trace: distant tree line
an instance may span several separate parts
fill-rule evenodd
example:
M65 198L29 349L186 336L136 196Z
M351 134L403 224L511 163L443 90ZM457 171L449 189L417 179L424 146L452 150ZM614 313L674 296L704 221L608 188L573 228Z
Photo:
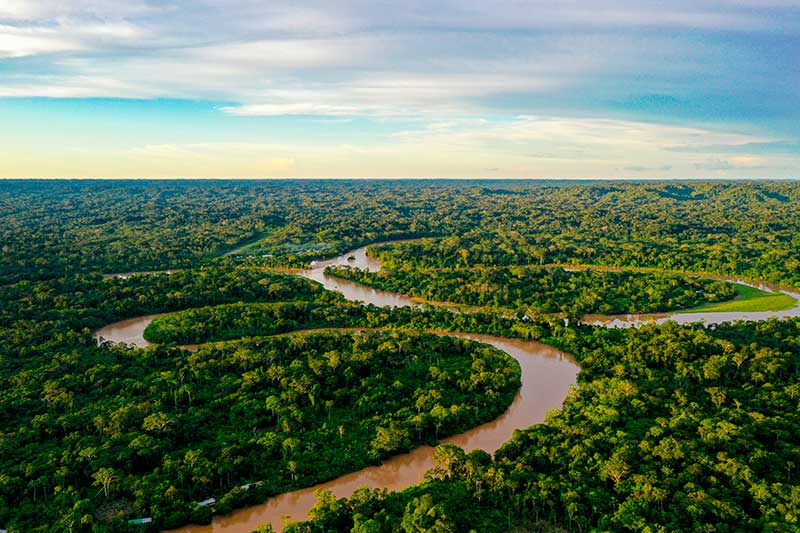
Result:
M800 286L800 237L795 230L800 224L800 186L797 182L619 183L570 184L536 181L190 181L9 181L0 183L0 283L89 274L192 267L211 262L296 266L357 246L392 239L428 236L448 237L430 248L407 248L409 259L431 266L521 265L566 262L713 272ZM220 257L240 249L242 254Z

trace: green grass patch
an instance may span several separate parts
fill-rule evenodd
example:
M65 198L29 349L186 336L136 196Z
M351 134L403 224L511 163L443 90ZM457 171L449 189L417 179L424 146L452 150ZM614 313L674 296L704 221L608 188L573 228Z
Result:
M706 312L750 312L779 311L789 309L795 306L797 303L796 299L786 294L779 292L769 292L750 286L739 284L733 284L737 294L734 299L726 302L706 304L697 308L681 311L681 313Z

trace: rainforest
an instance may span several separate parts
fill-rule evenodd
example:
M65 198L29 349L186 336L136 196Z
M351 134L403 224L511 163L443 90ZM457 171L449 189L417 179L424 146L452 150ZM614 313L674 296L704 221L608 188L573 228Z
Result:
M289 532L800 531L800 183L794 181L570 182L523 180L58 180L4 180L0 187L0 530L27 532L284 531Z

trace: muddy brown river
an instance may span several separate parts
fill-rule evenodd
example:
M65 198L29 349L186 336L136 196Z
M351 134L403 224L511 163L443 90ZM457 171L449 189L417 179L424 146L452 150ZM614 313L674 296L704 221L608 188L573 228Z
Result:
M512 436L514 429L522 429L544 421L547 412L561 406L571 386L575 384L579 366L570 355L541 343L471 334L453 335L488 343L508 353L519 362L522 370L520 391L507 411L495 420L442 441L460 446L468 451L478 448L493 453ZM169 533L249 533L258 527L269 523L279 532L285 519L303 520L315 502L314 491L321 489L331 490L336 497L346 497L362 486L399 490L420 482L432 465L433 447L423 446L408 453L389 458L379 466L369 467L316 486L276 496L262 504L240 509L226 516L215 516L213 522L208 526L190 525L173 530ZM325 267L333 265L348 265L378 271L380 263L366 255L366 246L329 260L312 263L312 268L298 275L320 282L328 289L340 292L349 300L382 306L415 306L416 302L403 295L377 290L324 274ZM702 321L707 325L732 320L758 320L775 316L800 316L800 305L788 311L759 313L704 313L652 315L617 317L593 317L596 323L614 327L629 327L647 322L673 320L683 323ZM94 333L98 339L144 347L150 344L143 337L143 331L157 315L149 315L107 325ZM789 293L797 299L800 295Z

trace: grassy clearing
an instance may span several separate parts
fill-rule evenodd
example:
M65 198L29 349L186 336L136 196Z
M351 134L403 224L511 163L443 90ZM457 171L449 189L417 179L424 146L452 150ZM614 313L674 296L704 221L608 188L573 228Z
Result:
M740 284L734 284L737 294L734 299L726 302L708 304L692 309L681 311L682 313L703 312L748 312L779 311L792 308L797 304L796 299L786 294L779 292L769 292L756 288Z

